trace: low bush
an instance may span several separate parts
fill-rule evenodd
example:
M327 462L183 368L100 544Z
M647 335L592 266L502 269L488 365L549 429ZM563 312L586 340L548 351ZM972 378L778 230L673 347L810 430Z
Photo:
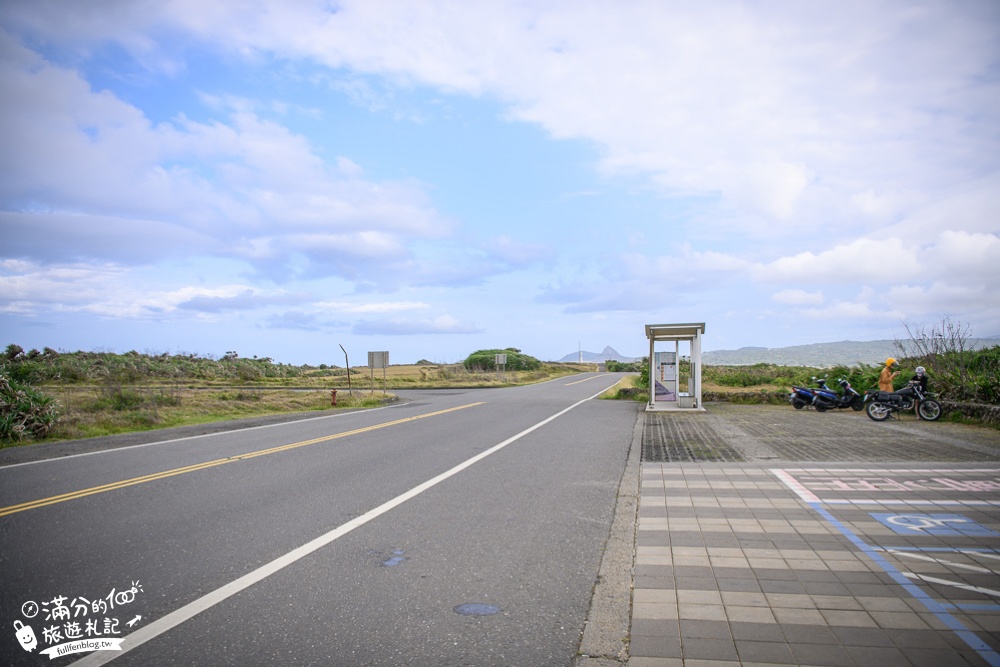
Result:
M54 399L30 387L8 377L4 371L0 370L0 442L9 443L46 437L58 420L57 404Z
M470 371L496 370L496 354L506 354L506 371L529 371L541 369L542 363L538 359L522 353L515 348L479 350L469 355L463 363L464 367Z

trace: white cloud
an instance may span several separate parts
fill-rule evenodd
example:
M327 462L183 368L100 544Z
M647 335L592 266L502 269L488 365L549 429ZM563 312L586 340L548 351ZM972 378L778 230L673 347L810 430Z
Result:
M315 308L325 311L334 311L342 313L363 314L369 314L376 313L380 314L418 310L424 310L430 308L429 304L422 302L380 302L358 303L323 301L315 304Z
M802 289L784 289L771 295L771 299L778 303L786 305L801 306L805 305L814 306L818 306L824 302L824 297L821 291L810 292Z
M362 320L355 323L352 332L359 335L393 335L408 336L424 334L465 334L478 333L483 330L473 323L463 322L449 315L443 315L428 319L411 319L395 318L374 321Z
M908 245L900 238L875 239L871 238L862 238L818 253L805 251L789 257L783 257L761 266L755 272L758 279L769 282L818 281L834 283L840 281L887 283L921 276L917 256L917 248Z
M171 122L153 125L140 110L107 92L94 92L77 72L51 64L0 33L0 47L7 56L0 63L0 85L10 92L9 102L0 107L0 137L8 149L0 153L0 168L7 175L0 184L0 219L9 242L6 255L61 261L86 258L129 264L150 262L176 253L240 257L273 277L290 275L296 255L312 263L307 272L379 277L388 270L377 261L402 259L413 240L438 238L450 233L454 224L435 211L421 185L409 180L368 181L359 166L342 155L328 168L305 137L254 114L252 103L232 99L222 105L232 111L226 119L200 123L182 115Z
M1000 234L980 233L947 230L942 232L934 244L926 247L922 253L921 266L926 268L927 277L932 277L943 283L975 285L995 292L1000 291Z

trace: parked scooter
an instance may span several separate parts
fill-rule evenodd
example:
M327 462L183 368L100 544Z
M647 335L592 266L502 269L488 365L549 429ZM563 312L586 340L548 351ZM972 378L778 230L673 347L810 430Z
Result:
M828 390L818 394L814 407L821 412L826 410L850 408L856 411L860 411L864 409L865 405L864 397L852 387L849 381L845 378L839 378L838 383L841 388L842 393L839 395L834 394ZM825 389L825 380L822 385Z
M792 390L789 396L789 400L793 407L798 410L816 403L819 388L804 387L792 385ZM819 381L824 390L832 394L829 389L825 387L825 381ZM815 381L815 377L811 378Z
M920 418L929 421L934 421L940 418L942 411L940 404L935 400L929 397L931 393L922 391L919 381L910 381L909 386L894 392L877 391L875 390L867 392L865 396L867 403L866 412L870 418L876 421L885 421L895 413L913 408L915 403L918 402L917 413Z
M846 378L842 378L838 381L843 393L839 395L827 386L826 379L813 377L818 386L814 388L807 387L793 386L789 398L790 403L797 409L801 409L807 406L812 406L821 412L828 410L845 408L850 407L858 411L864 409L864 399L857 391L852 388Z

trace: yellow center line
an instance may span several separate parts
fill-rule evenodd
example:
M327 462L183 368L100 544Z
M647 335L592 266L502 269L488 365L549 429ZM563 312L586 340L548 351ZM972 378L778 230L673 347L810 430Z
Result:
M317 438L242 454L128 479L1 508L0 517L113 490L235 462L347 437L413 421L444 414L484 404L477 402L456 407L409 417Z

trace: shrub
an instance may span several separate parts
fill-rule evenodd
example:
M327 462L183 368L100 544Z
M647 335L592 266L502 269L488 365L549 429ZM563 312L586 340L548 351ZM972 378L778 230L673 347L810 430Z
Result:
M539 369L542 365L538 359L522 353L515 348L508 348L503 350L497 349L479 350L469 355L462 364L468 371L481 370L496 370L496 354L506 354L506 370L514 371Z
M34 389L28 385L22 384L10 378L0 369L0 442L17 442L27 439L35 439L45 437L50 431L58 419L57 405L54 399Z
M606 368L608 372L641 372L642 368L646 365L643 360L639 360L630 362L625 362L614 360L608 360L606 363Z

